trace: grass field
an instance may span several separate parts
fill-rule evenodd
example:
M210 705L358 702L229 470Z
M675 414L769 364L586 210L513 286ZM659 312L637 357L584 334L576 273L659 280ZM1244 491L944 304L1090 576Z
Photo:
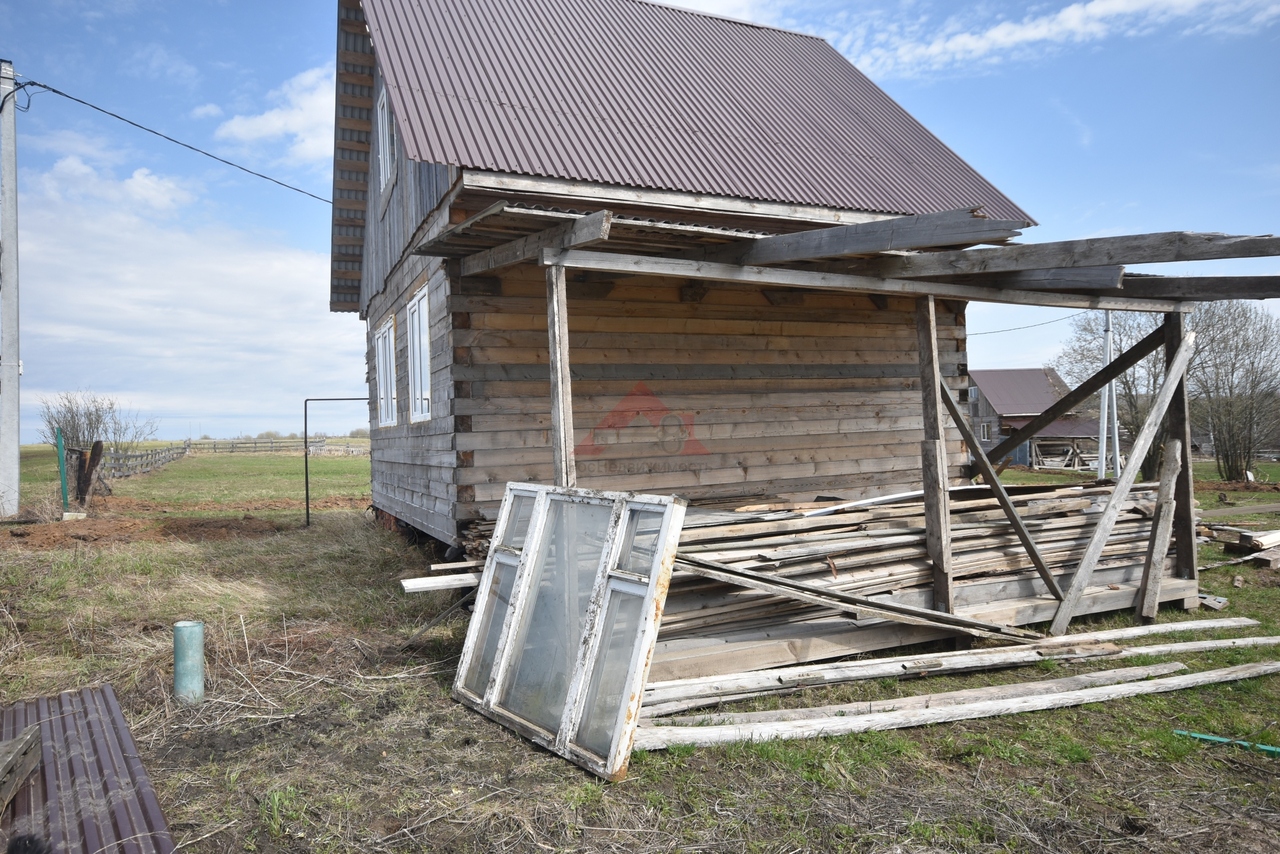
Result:
M1173 735L1175 727L1280 745L1280 677L1055 711L841 738L635 754L628 780L609 786L453 702L448 695L466 624L462 613L447 619L412 647L402 646L412 633L455 601L453 595L405 596L395 579L424 571L434 555L370 523L361 511L368 494L368 458L333 458L319 488L334 507L317 510L312 528L301 528L301 457L211 456L179 460L159 472L116 483L116 496L86 521L31 527L90 532L45 549L0 527L0 608L0 704L105 680L117 688L174 833L184 851L351 852L592 850L597 851L1107 852L1276 851L1280 830L1280 766L1262 754L1205 745ZM1113 664L1045 665L1039 668L904 682L881 680L744 704L745 708L875 699L1079 673ZM1226 615L1255 617L1264 624L1248 634L1280 634L1280 574L1234 565L1203 573L1204 589L1232 600ZM171 703L171 622L206 621L209 701L194 711ZM1183 656L1192 671L1268 658L1280 651L1259 649ZM1128 615L1076 621L1079 630L1130 624ZM26 470L35 489L49 463L36 450ZM1226 559L1218 550L1204 548L1205 563ZM1184 611L1166 611L1161 619L1186 619ZM1272 514L1258 524L1280 528Z

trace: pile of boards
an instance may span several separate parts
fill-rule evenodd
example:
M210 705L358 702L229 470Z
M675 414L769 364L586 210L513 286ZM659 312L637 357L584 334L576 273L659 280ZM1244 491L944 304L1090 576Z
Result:
M1280 531L1257 532L1242 528L1224 525L1211 525L1201 531L1213 541L1222 545L1226 552L1250 555L1252 564L1261 568L1273 569L1280 568ZM1248 512L1244 507L1241 512Z
M993 495L984 486L952 490L950 505L955 611L969 625L951 626L913 618L913 609L933 609L933 571L925 541L923 500L918 495L790 510L766 506L729 511L688 508L652 665L651 680L667 680L790 665L966 634L1026 641L1009 628L1052 619L1058 603L1038 574ZM1011 498L1060 588L1066 590L1112 489L1107 486L1014 489ZM1144 483L1131 490L1076 614L1134 608L1151 534L1157 485ZM817 587L867 602L866 613L804 598L762 583L748 590L733 569L757 582L763 576L806 589ZM1161 599L1194 606L1197 592L1195 579L1162 578ZM878 603L907 609L904 617L875 610ZM1165 560L1157 560L1161 573L1168 573Z

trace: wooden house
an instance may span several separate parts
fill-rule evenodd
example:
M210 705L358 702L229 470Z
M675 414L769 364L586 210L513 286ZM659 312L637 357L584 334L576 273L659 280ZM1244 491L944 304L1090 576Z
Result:
M970 374L969 411L973 431L984 451L989 451L1069 392L1070 388L1052 368L971 370ZM1085 469L1097 456L1098 418L1096 411L1089 416L1082 408L1068 413L1043 429L1037 436L1014 449L1005 459L997 462L1036 468Z
M1153 598L1195 603L1194 515L1183 373L1191 354L1181 321L1187 300L1279 296L1274 280L1126 277L1123 264L1280 254L1276 238L1173 233L1008 246L1032 219L819 38L635 0L339 0L331 309L355 313L367 324L373 503L380 512L451 544L484 535L510 482L683 496L691 502L682 549L700 507L776 506L779 499L855 501L909 492L921 503L898 514L923 540L909 577L932 579L904 608L978 609L1004 624L1053 619L1059 634L1074 613L1132 606L1142 559L1090 584L1117 517L1133 512L1131 471L1097 501L1100 522L1047 560L960 413L968 388L964 311L969 300L1165 313L1165 325L989 450L998 461L1142 358L1163 346L1170 370L1152 422L1134 442L1151 447L1163 423L1176 459L1146 566L1161 575L1172 536L1171 582ZM834 626L789 616L788 628L748 639L759 667L942 636L952 629L911 612L910 631L876 627L854 640L847 621ZM1003 512L1009 541L969 571L1031 573L956 596L951 491L965 483L967 446L985 480L986 510L965 502L961 525L986 525ZM720 660L683 658L699 639L673 636L664 673L713 673L734 648L720 638ZM694 582L688 606L662 625L708 626L706 588ZM720 537L755 530L819 530L825 523L759 520L743 527L720 519ZM757 587L752 597L807 595L738 573ZM807 570L837 582L838 559L824 554ZM897 596L896 565L881 572L876 595ZM1133 516L1126 543L1153 535L1150 519ZM713 605L729 622L742 604L726 591ZM678 569L726 574L678 555ZM880 525L885 513L860 510L857 525ZM753 567L757 549L739 549Z

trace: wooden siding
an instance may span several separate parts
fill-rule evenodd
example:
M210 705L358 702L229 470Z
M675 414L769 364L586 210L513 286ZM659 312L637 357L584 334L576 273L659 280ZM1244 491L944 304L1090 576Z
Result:
M570 283L569 322L579 485L597 489L675 492L691 497L832 494L852 498L920 488L921 409L913 299L890 298L883 310L863 296L798 291L776 292L748 286L712 286L700 295L679 280L628 278L614 284ZM458 517L462 521L495 508L507 481L550 482L552 471L545 287L542 270L527 265L499 279L465 280L448 302L453 318ZM951 388L966 386L963 308L949 303L939 308L941 366ZM946 436L952 478L966 461L957 432Z
M359 0L339 0L338 8L333 181L332 197L331 274L330 311L355 312L361 309L360 291L367 197L374 63L372 49Z

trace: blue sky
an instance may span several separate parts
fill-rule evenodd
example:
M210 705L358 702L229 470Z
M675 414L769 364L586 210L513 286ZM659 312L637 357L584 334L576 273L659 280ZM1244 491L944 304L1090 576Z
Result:
M1253 234L1280 230L1280 0L1092 0L1088 2L787 2L783 0L689 0L679 5L822 35L1040 222L1024 239L1044 240L1180 229ZM162 438L300 430L303 396L364 396L364 325L354 315L327 312L328 206L212 162L51 94L42 94L19 119L24 441L35 441L40 397L76 387L111 394L160 423ZM334 4L278 0L269 3L133 0L49 0L37 4L0 1L0 52L22 74L327 198L330 192ZM1035 366L1052 359L1070 328L1067 311L974 305L969 310L972 367ZM313 413L313 427L339 433L365 423L365 409L356 402ZM1280 273L1280 260L1194 264L1196 274ZM1015 333L998 330L1058 321Z

